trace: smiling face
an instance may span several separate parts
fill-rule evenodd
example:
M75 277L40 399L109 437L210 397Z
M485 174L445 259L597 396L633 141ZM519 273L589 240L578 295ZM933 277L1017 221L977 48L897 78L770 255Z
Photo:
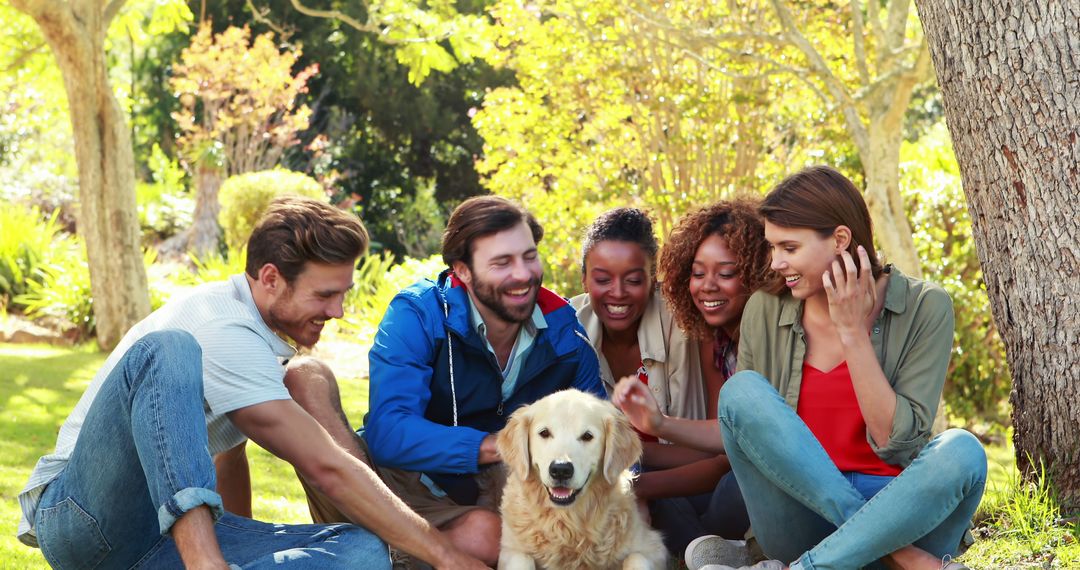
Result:
M454 263L455 273L467 286L473 301L484 320L497 319L509 324L518 324L527 321L531 316L542 281L542 269L535 241L527 224L523 222L512 228L476 239L472 245L471 264L460 261Z
M611 331L636 330L653 290L650 261L640 245L632 242L608 240L596 243L586 257L583 284L590 298L591 305L606 330Z
M843 226L838 227L832 235L823 237L815 230L807 228L793 228L778 225L765 221L765 236L770 245L772 253L771 268L783 276L787 287L795 298L804 300L824 292L822 275L829 270L839 251L847 247L845 239L847 229Z
M318 341L326 321L343 316L343 299L348 290L352 288L354 267L352 263L335 265L318 263L309 261L290 285L279 276L281 290L276 291L266 312L267 325L272 329L287 336L303 347L311 347Z
M713 234L705 238L698 247L694 257L689 283L690 294L696 306L709 326L722 329L731 337L737 331L745 304L749 296L749 292L743 284L736 268L736 258L729 248L726 239L719 235Z

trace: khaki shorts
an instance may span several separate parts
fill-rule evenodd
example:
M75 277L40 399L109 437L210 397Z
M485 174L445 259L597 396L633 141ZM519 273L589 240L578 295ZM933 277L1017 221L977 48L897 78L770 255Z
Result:
M483 507L475 506L459 505L446 496L436 497L420 479L420 473L385 467L379 467L372 464L366 441L357 435L358 444L365 457L364 462L373 468L390 490L418 514L436 528L441 528L465 513ZM342 522L352 522L324 495L310 486L304 478L297 473L306 495L313 522L320 524Z

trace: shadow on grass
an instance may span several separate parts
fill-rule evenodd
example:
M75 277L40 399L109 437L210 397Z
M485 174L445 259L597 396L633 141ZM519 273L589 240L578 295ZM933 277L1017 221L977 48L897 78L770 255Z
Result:
M0 345L0 418L0 456L4 465L11 467L24 466L29 471L38 457L52 450L59 427L70 412L107 355L86 349L75 350L36 346Z

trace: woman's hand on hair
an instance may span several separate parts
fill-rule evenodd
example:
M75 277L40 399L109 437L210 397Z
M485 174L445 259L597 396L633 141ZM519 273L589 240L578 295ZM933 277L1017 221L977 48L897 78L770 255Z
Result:
M612 401L626 416L635 428L650 435L657 436L664 421L664 417L655 398L647 386L634 376L626 376L618 382L612 394Z
M868 255L863 247L859 246L857 250L860 260L860 266L857 271L853 258L846 250L841 253L843 268L840 261L833 261L831 271L826 271L823 275L823 283L828 299L830 316L842 341L858 334L866 335L867 319L876 306L877 295Z

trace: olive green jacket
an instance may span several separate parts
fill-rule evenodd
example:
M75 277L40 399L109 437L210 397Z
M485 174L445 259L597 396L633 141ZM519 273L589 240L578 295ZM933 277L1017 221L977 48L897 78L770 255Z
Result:
M906 467L928 442L948 367L953 342L954 322L952 300L940 286L903 275L898 269L892 267L886 290L884 308L874 323L870 333L877 360L897 396L895 415L888 444L880 448L867 433L867 441L878 456L887 463ZM785 290L779 297L759 290L748 301L742 317L738 358L738 370L754 370L767 378L791 407L796 409L800 392L806 340L802 322L803 302L794 298Z

